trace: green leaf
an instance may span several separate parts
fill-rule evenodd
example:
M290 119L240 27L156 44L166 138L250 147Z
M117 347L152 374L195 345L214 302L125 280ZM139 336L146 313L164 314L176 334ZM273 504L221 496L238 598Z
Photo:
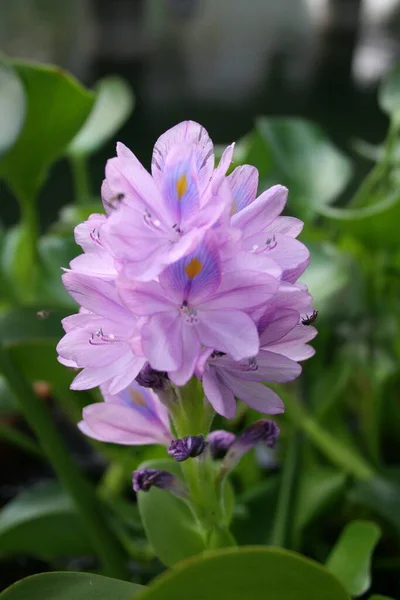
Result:
M387 596L379 595L374 595L370 597L369 600L395 600Z
M0 259L0 268L6 283L4 293L9 299L17 299L19 303L24 304L30 302L32 298L26 291L31 288L35 280L38 268L34 261L34 257L31 252L30 237L27 227L22 223L9 229L6 233L4 237L2 252Z
M44 181L48 169L55 160L60 157L89 114L94 100L93 94L81 87L75 79L60 68L32 63L13 62L13 66L22 81L26 93L27 111L25 122L17 141L0 163L0 172L18 198L24 202L31 201Z
M316 124L299 119L291 118L259 118L256 123L256 135L259 139L255 141L257 151L250 150L247 160L253 164L264 163L263 170L259 173L266 175L268 184L279 183L286 185L290 189L289 206L293 208L300 217L312 215L319 206L333 202L346 187L350 179L352 172L351 164L348 158L337 149L329 140L325 134ZM251 162L253 158L257 158L256 163Z
M274 475L270 477L265 481L249 490L239 497L232 527L232 533L240 545L253 544L264 544L269 543L274 524L276 505L279 489L279 476Z
M400 122L400 67L396 66L383 80L379 89L378 99L381 109L397 122Z
M398 536L400 536L400 514L399 509L400 487L397 483L381 476L377 476L368 480L357 483L349 493L349 499L355 503L366 507L385 520L393 526Z
M132 90L125 80L117 76L109 76L99 81L96 87L96 101L88 118L69 146L68 153L72 156L85 156L94 152L98 149L106 142L111 139L129 117L134 107L134 98Z
M89 541L84 526L69 497L56 481L35 486L22 492L7 504L0 512L0 554L27 554L46 560L50 560L60 556L73 555L93 554L93 550Z
M156 579L147 590L138 597L144 600L174 600L182 598L190 598L194 600L207 600L216 598L223 600L319 600L349 600L349 596L337 579L322 566L295 553L276 549L257 547L243 547L236 549L227 549L208 553L203 557L197 557L184 561Z
M55 572L31 576L16 583L0 594L0 600L125 600L129 600L145 588L136 584L89 573L69 572Z
M0 158L14 144L22 128L25 117L25 93L21 82L15 71L4 61L0 59Z
M347 525L330 554L326 562L326 566L331 572L335 574L345 587L351 596L360 596L368 590L371 584L371 573L370 575L372 553L381 535L381 530L377 525L371 522L363 521L354 521Z
M138 492L138 499L139 510L147 538L160 560L169 567L177 562L189 557L203 552L205 548L202 536L196 521L188 505L182 500L169 492L153 487L147 492ZM181 476L179 464L169 459L165 460L152 460L142 464L139 468L163 469L173 473L177 476Z
M300 485L298 502L296 510L296 526L300 529L305 527L323 513L344 491L347 477L345 473L337 469L327 467L321 468L305 470L302 475Z
M80 249L71 235L48 234L43 236L39 240L39 253L42 265L42 271L40 274L38 297L46 300L48 304L58 305L65 307L69 306L76 309L76 304L66 291L62 283L62 268L68 268L70 261L80 253Z

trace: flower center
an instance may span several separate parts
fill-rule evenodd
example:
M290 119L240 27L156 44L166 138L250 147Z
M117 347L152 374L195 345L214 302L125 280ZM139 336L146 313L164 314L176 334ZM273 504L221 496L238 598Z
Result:
M187 301L185 300L180 307L179 310L184 319L184 322L190 325L194 325L198 323L197 310L189 306Z

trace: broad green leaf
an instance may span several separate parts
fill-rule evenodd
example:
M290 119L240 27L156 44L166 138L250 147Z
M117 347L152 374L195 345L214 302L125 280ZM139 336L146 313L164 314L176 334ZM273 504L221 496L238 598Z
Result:
M323 513L344 491L347 477L345 473L336 469L328 467L304 470L300 482L298 502L296 510L296 526L300 529L305 527Z
M22 128L25 116L25 93L21 82L16 72L5 61L0 59L0 158L14 144Z
M22 580L0 593L0 600L130 600L138 593L146 588L137 584L132 583L89 573L73 572L56 572L35 575Z
M0 554L10 555L19 554L27 554L46 560L50 560L60 556L73 555L92 554L93 550L87 536L86 531L76 510L69 497L56 481L37 485L22 492L4 506L0 512Z
M332 203L346 187L350 179L352 171L351 164L348 158L344 155L333 145L325 134L316 124L299 119L291 118L259 118L256 123L256 130L255 134L258 138L255 142L257 150L250 150L248 159L252 164L264 163L264 172L268 184L279 183L287 186L290 190L289 205L301 217L312 215L319 206ZM250 160L257 157L256 163Z
M84 89L74 78L58 67L48 66L32 63L13 62L12 64L23 84L26 93L27 111L25 122L17 141L0 163L0 174L7 182L19 199L23 202L31 201L44 181L48 169L53 162L60 157L87 117L91 109L94 98L93 94Z
M174 600L182 598L190 598L194 600L207 600L211 599L230 600L349 600L349 596L337 579L322 566L295 553L276 549L257 547L243 547L236 549L227 549L208 553L202 557L196 557L182 562L156 579L139 597L144 600Z
M132 90L125 80L117 76L109 76L99 81L95 89L96 95L96 100L89 116L84 124L72 141L68 149L68 153L73 156L85 156L90 154L97 150L106 142L111 139L129 117L134 107L134 98Z
M6 311L0 312L0 338L4 346L14 347L29 342L41 342L45 341L54 342L58 341L63 334L63 330L61 324L61 319L69 314L68 310L54 309L44 306L38 306L34 308L18 308Z
M377 476L368 480L357 483L349 493L349 499L355 503L368 508L393 526L398 536L400 536L400 513L399 509L400 485L396 482L385 478L381 476Z
M378 98L381 109L397 122L400 122L400 67L396 66L384 79L380 85Z
M326 562L327 567L343 584L351 596L358 597L365 593L369 588L371 584L371 557L377 543L381 535L381 530L376 524L366 521L355 521L348 524L342 533L331 552Z
M28 293L34 284L38 269L31 251L31 245L28 231L22 223L9 229L4 236L2 252L0 258L0 267L5 283L4 295L9 299L17 299L19 303L26 304L32 301L32 294Z
M370 597L369 600L394 600L394 599L387 596L379 595L374 595Z
M138 492L138 505L146 536L160 560L169 567L179 561L203 552L205 548L201 533L193 515L187 504L182 500L166 491L154 487L148 492ZM178 464L171 460L145 462L138 468L149 468L162 469L172 472L178 476L180 475L180 469Z

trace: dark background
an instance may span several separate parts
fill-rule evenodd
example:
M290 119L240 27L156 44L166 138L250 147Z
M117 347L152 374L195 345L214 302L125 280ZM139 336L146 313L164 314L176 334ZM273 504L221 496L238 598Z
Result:
M376 91L378 82L400 55L400 4L398 0L207 0L46 0L0 0L0 49L8 55L56 63L70 70L89 87L104 75L117 73L127 79L136 94L136 109L118 136L148 165L153 144L159 133L179 121L188 118L200 121L209 131L215 143L231 143L251 130L256 115L304 116L320 123L338 146L351 153L353 139L360 137L376 143L383 138L387 123L377 106ZM72 184L68 167L61 161L53 170L40 199L40 211L43 228L54 221L60 208L71 200ZM114 154L113 144L109 144L90 161L93 189L99 189L106 159ZM2 186L0 217L6 226L15 223L18 217L16 204ZM356 162L358 177L365 175L364 164Z

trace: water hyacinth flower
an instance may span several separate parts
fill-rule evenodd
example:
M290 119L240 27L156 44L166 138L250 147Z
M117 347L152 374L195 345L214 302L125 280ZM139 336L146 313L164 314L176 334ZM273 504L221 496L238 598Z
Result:
M78 425L83 433L97 440L107 442L124 445L136 445L159 444L168 446L172 440L168 411L151 389L144 388L134 381L127 388L115 395L110 394L103 386L102 392L105 401L86 406L83 410L83 419Z
M106 215L93 215L75 230L76 241L85 252L73 261L63 277L65 287L80 306L80 312L62 321L66 334L57 347L60 362L70 367L83 369L71 385L75 389L85 389L101 385L115 397L135 381L157 391L164 401L172 385L183 386L194 376L202 381L205 396L217 412L227 417L234 417L237 398L263 413L275 414L283 411L282 401L263 383L292 381L301 373L300 361L310 357L314 351L306 344L315 336L315 329L302 324L302 317L312 313L312 300L305 287L296 281L309 262L309 251L296 238L303 227L300 220L280 215L287 201L287 188L277 185L257 196L258 174L254 167L243 165L226 175L232 159L233 145L227 147L216 169L212 143L205 129L193 121L186 121L172 128L159 138L154 147L151 173L144 168L131 151L122 144L117 145L117 156L108 161L101 193Z

